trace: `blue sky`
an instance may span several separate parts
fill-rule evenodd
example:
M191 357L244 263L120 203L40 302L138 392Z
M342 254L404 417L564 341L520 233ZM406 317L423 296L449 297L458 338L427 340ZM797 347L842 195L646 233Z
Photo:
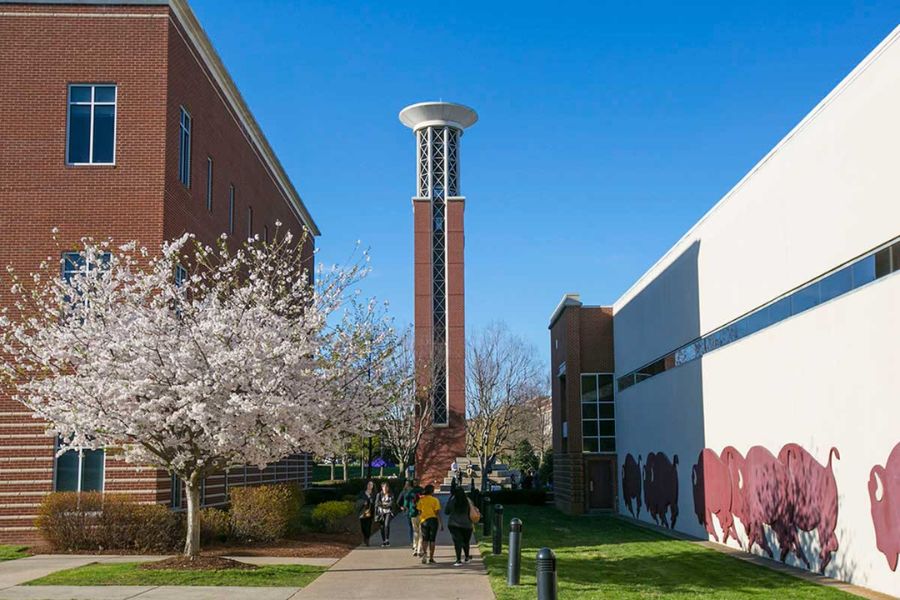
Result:
M466 197L467 327L470 332L500 319L535 346L544 361L549 354L547 319L564 292L580 292L586 304L610 304L623 292L868 53L900 20L897 2L624 3L620 2L371 2L192 0L191 4L322 230L320 261L344 261L357 240L370 247L374 269L363 290L387 301L400 324L413 320L412 197L415 189L413 136L397 119L398 110L413 102L440 99L465 103L478 111L481 120L463 137L461 187Z

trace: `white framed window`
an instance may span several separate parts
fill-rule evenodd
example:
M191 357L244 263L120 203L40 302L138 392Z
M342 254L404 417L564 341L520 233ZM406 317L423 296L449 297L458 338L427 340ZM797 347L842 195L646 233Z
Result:
M213 159L210 157L208 157L207 162L207 175L206 198L206 206L208 211L211 212L212 210L213 188Z
M234 227L235 205L235 188L233 184L231 184L229 190L229 233L234 235Z
M180 125L179 129L180 133L179 154L179 179L184 186L189 188L191 183L191 141L192 119L187 110L181 106L180 117Z
M117 104L117 88L115 84L70 84L68 88L67 134L67 165L115 165L116 112Z
M172 473L170 485L170 507L177 510L182 508L182 497L183 499L182 491L183 487L181 479L176 475Z
M105 453L104 450L69 450L54 459L54 491L72 491L76 492L103 491ZM57 450L60 443L57 439Z

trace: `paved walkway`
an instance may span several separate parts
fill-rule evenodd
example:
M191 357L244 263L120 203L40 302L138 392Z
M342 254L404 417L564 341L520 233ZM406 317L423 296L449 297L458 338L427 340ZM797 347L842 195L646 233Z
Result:
M371 547L361 547L351 552L308 586L295 595L291 600L371 600L389 598L393 600L420 600L424 598L439 598L443 600L493 600L494 596L476 544L472 545L472 561L460 567L452 567L455 558L451 539L447 530L439 532L435 558L437 564L422 565L419 558L413 557L408 541L408 530L405 520L398 518L392 528L390 548L381 548L379 534L373 535Z
M306 564L332 567L304 589L280 587L132 586L24 586L20 584L57 571L97 562L111 563L159 560L156 556L42 555L0 563L0 600L217 600L225 598L264 600L364 600L389 598L393 600L419 600L430 597L445 600L494 600L477 545L472 545L472 562L460 567L453 567L454 556L452 543L446 530L439 533L435 559L438 564L424 565L412 555L406 522L398 517L391 533L392 547L381 548L379 534L374 534L371 547L358 547L342 559L304 559L273 557L230 557L242 561L257 564Z

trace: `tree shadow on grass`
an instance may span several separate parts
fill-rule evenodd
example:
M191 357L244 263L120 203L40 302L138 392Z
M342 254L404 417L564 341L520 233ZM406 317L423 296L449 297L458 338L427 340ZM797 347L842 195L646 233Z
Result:
M612 597L657 597L661 595L672 597L688 597L704 594L719 598L850 598L846 594L705 549L659 548L676 542L651 542L644 544L636 544L627 554L605 553L603 547L594 548L595 556L579 556L565 548L560 548L558 572L561 587L571 586L575 589L590 590Z

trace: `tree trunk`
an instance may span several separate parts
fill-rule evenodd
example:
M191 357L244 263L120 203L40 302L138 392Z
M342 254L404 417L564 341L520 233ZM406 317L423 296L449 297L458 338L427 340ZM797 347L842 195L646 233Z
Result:
M344 481L348 481L348 466L347 462L348 458L345 454L342 458L342 480Z
M405 481L408 477L407 476L406 462L402 459L398 460L398 465L399 471L398 476L400 479Z
M199 474L195 472L190 478L185 480L185 485L187 496L187 524L186 541L184 551L184 555L188 557L194 557L199 555L200 547L200 479Z
M330 480L333 481L335 480L335 461L333 458L330 463Z

